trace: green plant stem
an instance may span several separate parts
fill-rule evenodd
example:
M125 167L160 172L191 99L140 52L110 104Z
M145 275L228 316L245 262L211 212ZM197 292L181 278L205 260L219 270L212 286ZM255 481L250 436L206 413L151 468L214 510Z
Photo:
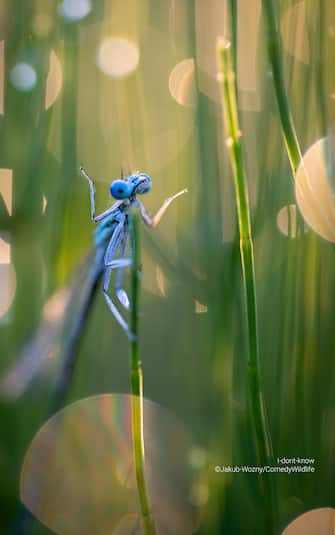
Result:
M280 33L272 0L262 0L263 9L265 17L265 22L267 37L267 44L268 54L272 72L274 86L279 112L282 130L292 170L294 177L302 156L290 109L289 101L286 90L282 63L281 58L281 46Z
M131 297L130 328L133 338L130 343L131 372L132 414L132 427L133 449L137 486L141 510L142 520L145 535L155 535L156 533L153 516L150 511L149 501L146 484L145 475L145 458L144 443L143 420L143 378L141 362L139 358L138 329L138 316L140 285L140 268L141 270L139 235L139 214L134 210L130 215L132 232L131 236L132 242L132 251L133 255L131 273Z
M270 434L266 419L260 375L257 323L256 296L253 247L246 176L244 166L238 115L236 87L231 48L230 44L219 42L218 48L221 96L226 128L228 136L227 141L234 178L240 238L240 251L243 276L248 334L248 394L255 438L258 463L262 466L271 465L273 461L273 455ZM273 504L272 500L273 492L270 478L261 476L260 482L261 490L266 508L266 517L268 533L275 533Z
M237 0L229 0L229 11L231 31L232 47L233 59L232 57L233 63L234 72L237 73L237 38L238 34L237 21Z

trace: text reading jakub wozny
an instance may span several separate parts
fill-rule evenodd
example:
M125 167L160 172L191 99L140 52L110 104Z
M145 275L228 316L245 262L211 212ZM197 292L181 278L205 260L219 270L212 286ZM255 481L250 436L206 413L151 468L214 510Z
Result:
M288 474L301 473L313 473L316 471L314 458L307 458L296 456L298 457L277 457L276 459L277 465L266 465L262 466L248 465L218 465L214 467L215 473L255 473L259 474L268 473L284 473Z

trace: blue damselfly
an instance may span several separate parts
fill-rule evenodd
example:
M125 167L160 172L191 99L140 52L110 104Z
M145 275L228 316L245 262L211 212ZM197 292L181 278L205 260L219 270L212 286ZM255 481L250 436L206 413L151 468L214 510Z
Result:
M95 216L95 190L93 181L81 165L80 172L89 183L91 220L97 224L94 235L95 250L93 258L89 258L89 273L79 291L76 283L53 294L45 306L41 323L33 337L28 341L17 360L7 372L0 383L0 396L10 399L14 399L21 395L51 355L61 351L62 370L59 376L59 382L56 389L59 393L57 397L63 398L65 385L64 380L72 370L78 346L93 300L102 279L102 291L109 309L117 321L131 340L132 336L127 320L124 316L131 306L126 291L122 288L124 269L131 264L132 252L130 247L129 256L125 257L132 229L129 215L131 210L138 210L145 224L150 228L155 228L159 223L163 215L173 201L188 190L185 189L166 199L153 218L150 218L141 202L137 197L150 191L152 183L151 178L146 173L138 172L112 182L110 186L110 194L116 201L107 210ZM116 272L114 286L116 298L120 308L124 310L122 314L110 294L112 272ZM66 325L67 329L66 340L62 342L65 319L69 322L69 310L71 310L70 326Z

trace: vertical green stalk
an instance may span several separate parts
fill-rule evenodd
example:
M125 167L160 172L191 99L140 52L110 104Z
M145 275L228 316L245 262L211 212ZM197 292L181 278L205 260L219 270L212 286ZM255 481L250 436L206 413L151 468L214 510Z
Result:
M227 141L234 178L240 238L240 251L243 276L248 334L248 394L256 445L257 461L260 466L267 466L273 464L273 455L270 434L266 419L260 373L260 369L257 324L256 295L253 247L249 209L249 203L246 176L244 166L238 114L235 78L231 48L230 43L218 42L219 66L219 77L221 92L221 99L226 128L228 136ZM266 475L262 475L260 479L261 492L264 502L266 515L267 533L275 533L272 485L271 479Z
M274 86L279 112L282 131L294 177L302 156L290 109L289 101L286 90L283 70L281 58L281 48L280 31L278 25L272 0L262 0L263 9L264 11L267 36L267 44L268 54L272 72Z
M231 31L232 51L233 56L232 61L233 59L233 64L234 72L237 73L237 38L238 34L237 19L237 1L235 0L229 0L229 11Z
M145 535L155 535L156 533L154 522L150 509L145 477L145 457L144 444L143 421L143 378L141 362L139 358L138 329L138 316L140 285L140 271L141 267L139 235L139 217L138 212L134 211L130 214L132 234L131 232L132 248L131 287L131 297L130 328L132 335L132 339L130 343L131 375L131 386L132 400L131 404L133 449L136 477L143 527Z

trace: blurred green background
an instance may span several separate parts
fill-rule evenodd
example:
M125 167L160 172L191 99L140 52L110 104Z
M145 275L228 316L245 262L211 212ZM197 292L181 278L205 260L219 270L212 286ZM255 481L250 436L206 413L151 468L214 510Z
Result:
M68 282L92 245L88 187L77 171L81 162L96 181L98 211L110 204L109 184L122 171L144 170L153 177L153 190L143 202L151 215L166 197L185 187L190 191L170 208L156 233L141 232L143 270L141 304L141 345L145 396L171 410L183 423L204 455L200 488L193 499L199 510L198 535L264 533L257 476L214 473L215 465L254 464L255 454L246 407L246 332L234 191L225 139L216 74L216 40L219 35L236 41L239 101L254 234L260 350L266 407L276 456L315 458L316 474L275 475L279 513L278 533L296 517L309 509L334 505L335 379L333 368L335 299L334 238L323 239L317 225L311 230L296 207L295 187L282 136L266 51L263 16L260 1L188 0L56 0L0 1L0 372L4 377L41 320L44 304L54 292ZM281 31L282 58L293 115L303 153L322 137L333 140L335 16L332 0L276 1ZM19 397L2 396L0 404L0 533L11 533L19 501L19 478L23 457L34 435L43 423L58 364L40 376ZM100 291L86 327L68 403L98 393L129 392L128 340L109 313ZM329 208L324 208L317 181L311 189L314 205L322 212L329 209L328 224L333 229L332 157L321 153L327 164ZM238 10L235 31L230 30L228 11L230 3ZM51 533L41 525L36 533Z

